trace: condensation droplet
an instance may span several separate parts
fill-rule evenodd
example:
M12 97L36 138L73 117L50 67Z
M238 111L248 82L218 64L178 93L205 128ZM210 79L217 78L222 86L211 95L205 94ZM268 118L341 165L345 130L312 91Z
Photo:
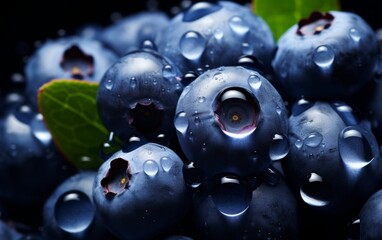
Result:
M185 134L187 131L189 124L186 113L184 112L179 112L176 116L174 122L174 123L176 130L183 134Z
M160 159L160 163L162 167L162 169L166 172L168 172L171 168L173 166L173 162L170 157L165 157L167 156L163 157Z
M205 177L203 171L202 172L199 168L195 168L194 164L192 161L191 163L187 165L187 167L184 172L184 178L187 186L191 188L198 188L203 182Z
M189 31L184 34L181 38L179 44L180 50L183 56L186 58L190 60L196 60L200 58L204 51L206 47L206 40L200 33L192 31Z
M252 89L256 91L259 89L260 89L262 83L261 78L257 75L250 75L248 79L248 82Z
M213 32L215 38L218 40L221 40L223 38L224 34L224 33L221 29L217 28L216 30L215 28L214 34Z
M331 193L329 186L327 185L321 176L316 173L311 173L307 175L306 181L300 189L300 195L303 201L307 204L311 206L319 207L323 207L329 204L329 200L328 200Z
M52 137L50 133L46 127L45 123L44 123L42 114L38 113L32 120L30 124L30 126L33 136L41 143L45 146L47 146L51 143Z
M304 143L305 145L313 148L318 147L321 143L323 139L323 137L320 133L316 132L312 132L304 139Z
M111 79L107 79L109 80L106 80L105 84L105 88L109 90L112 90L114 83L115 82Z
M195 117L194 121L195 125L199 125L201 122L200 118L199 117Z
M230 17L229 24L230 28L237 34L243 36L241 35L245 35L249 30L250 29L249 24L240 17L239 16L235 16L231 18Z
M272 141L270 145L269 152L269 156L272 161L274 161L279 160L283 158L288 154L289 150L289 142L287 138L282 135L278 134L275 134Z
M349 31L349 35L351 38L352 39L356 42L359 42L361 38L361 34L360 33L357 29L353 28L352 27Z
M303 145L303 140L299 138L298 137L294 143L295 145L298 149L301 149Z
M242 54L247 55L252 55L254 50L254 49L253 45L252 45L248 43L242 43Z
M326 46L322 46L324 45L317 47L314 51L313 56L313 60L316 65L320 67L325 68L331 66L334 61L335 55L332 49Z
M171 79L175 77L176 75L176 74L173 67L170 65L165 65L162 70L163 77L167 79Z
M137 81L135 77L131 77L130 80L130 87L134 89L134 87L135 89L137 85Z
M198 102L201 103L205 102L206 98L203 96L199 97L198 98Z
M145 161L143 165L143 169L144 173L148 175L149 176L153 177L154 176L158 173L159 169L158 165L155 161L151 160L146 160L148 161Z

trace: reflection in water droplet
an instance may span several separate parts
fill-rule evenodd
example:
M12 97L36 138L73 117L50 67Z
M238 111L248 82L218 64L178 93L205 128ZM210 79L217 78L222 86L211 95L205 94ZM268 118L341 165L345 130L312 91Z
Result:
M279 160L283 158L288 154L289 150L289 142L287 138L282 135L278 134L275 134L275 135L271 144L270 143L269 153L270 159L274 161Z
M330 196L331 192L329 186L326 184L321 176L315 173L312 173L307 176L307 180L303 185L300 190L300 195L302 199L306 204L317 207L323 207L329 204L328 200Z
M158 165L155 161L151 160L146 160L148 161L145 161L143 165L143 169L144 173L145 173L149 176L151 176L151 177L156 175L157 174L159 170L159 166Z
M44 146L48 146L51 143L52 137L50 133L47 129L45 123L44 123L42 114L38 113L31 122L30 125L31 130L34 137L41 142Z
M374 157L372 152L372 148L369 143L361 132L355 127L350 126L344 129L341 134L339 140L339 153L343 162L349 167L353 169L361 169L367 165L372 161Z
M349 34L352 39L356 42L359 42L361 38L361 34L360 33L357 29L353 28L352 27L349 31Z
M56 220L58 226L63 230L70 233L79 233L85 231L89 226L92 222L95 215L95 210L93 206L91 201L87 195L81 192L77 191L73 191L65 194L60 197L56 203L54 211L54 216Z
M308 146L313 148L318 147L321 143L323 139L323 137L320 133L316 132L311 132L304 140L304 144Z
M237 179L230 177L222 177L220 185L215 187L211 195L213 201L217 209L224 215L230 217L236 217L242 215L248 209L252 199L252 192L250 187L246 185L240 183Z
M181 38L179 43L179 47L181 52L184 57L190 60L196 60L200 58L204 51L206 47L206 40L200 33L192 31L189 31L184 34Z
M173 165L173 162L170 157L163 157L160 159L160 163L164 171L167 172L170 170Z
M256 90L260 89L262 83L261 78L257 75L250 75L248 79L248 82L250 86L251 86L253 90L258 91Z
M109 90L112 90L114 83L115 82L111 79L109 79L105 81L105 88Z
M316 48L314 53L313 54L313 60L316 65L323 68L329 67L333 63L335 56L333 50L326 46L320 46Z
M185 134L187 131L189 123L185 112L179 112L176 116L174 122L174 123L176 130L183 134Z
M241 36L246 34L249 30L250 29L249 24L240 17L238 16L233 16L229 21L229 25L230 27L236 34L241 35Z

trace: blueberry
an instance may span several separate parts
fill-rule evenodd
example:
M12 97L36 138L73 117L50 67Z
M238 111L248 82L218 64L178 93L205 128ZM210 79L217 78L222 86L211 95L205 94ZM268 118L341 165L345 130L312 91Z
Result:
M115 23L105 28L101 33L100 39L109 47L115 51L120 57L131 51L137 50L144 46L144 42L147 41L154 42L157 35L160 32L169 24L169 18L164 12L156 11L144 11L129 15L119 20Z
M335 223L339 227L348 222L350 218L356 214L362 205L380 186L382 178L382 160L377 142L369 125L356 118L351 107L343 102L329 102L300 100L294 104L289 121L289 129L290 151L282 163L286 178L304 210L306 218L304 222L314 227L314 231L322 231L321 227L332 227L328 225ZM311 224L306 219L312 219L316 224Z
M20 239L22 235L15 229L9 224L1 220L0 221L0 239L5 240L11 240Z
M271 56L274 49L274 41L272 33L269 27L263 19L253 13L250 9L243 5L228 1L220 1L215 3L205 2L201 2L195 3L185 10L179 13L173 17L167 27L160 33L155 41L159 52L165 56L173 60L178 66L184 75L191 71L199 74L209 69L224 66L237 65L238 59L243 55L252 55L270 69Z
M168 145L176 140L175 130L172 123L173 118L177 101L183 89L180 79L180 74L176 66L156 52L152 50L139 50L129 53L122 57L117 61L107 70L100 83L97 95L97 102L100 118L108 129L125 142L128 142L130 138L137 137L147 141Z
M360 225L360 240L373 239L382 239L382 229L379 227L381 222L382 202L382 190L380 189L373 194L366 202L363 206L361 210L359 215Z
M88 171L80 172L67 179L58 186L45 202L43 210L43 226L42 231L45 239L96 239L103 240L111 237L110 234L102 222L93 204L93 185L96 172Z
M155 143L148 143L129 152L119 151L102 164L95 178L93 193L94 203L97 211L100 215L107 228L119 239L152 239L171 230L176 229L178 225L183 219L189 208L189 193L183 179L183 163L176 153L169 148Z
M194 219L195 229L198 239L299 239L299 224L297 202L292 192L281 175L271 170L274 179L270 182L263 182L255 189L246 181L237 176L231 175L223 176L210 183L203 186L200 190L195 193L192 210Z
M272 160L281 160L288 152L288 140L286 136L288 131L288 120L284 103L278 93L268 80L256 71L247 69L243 67L236 67L232 66L213 69L205 72L187 86L182 93L177 104L174 123L180 145L187 159L194 162L194 166L204 171L207 176L212 176L222 173L232 173L244 176L260 173L270 165Z
M294 100L298 100L302 97L317 100L344 100L348 99L363 87L367 82L371 80L375 72L378 56L380 49L378 42L373 30L361 17L354 13L339 11L330 11L326 13L313 12L309 18L301 20L286 31L280 38L277 43L277 50L272 61L274 72L289 97Z
M25 92L26 96L28 96L33 108L37 110L37 97L38 89L44 84L54 79L62 78L71 79L78 79L99 82L107 69L113 62L117 60L117 55L110 50L104 47L99 41L89 38L74 36L70 36L51 40L48 40L39 47L30 57L26 64L24 69L27 82Z

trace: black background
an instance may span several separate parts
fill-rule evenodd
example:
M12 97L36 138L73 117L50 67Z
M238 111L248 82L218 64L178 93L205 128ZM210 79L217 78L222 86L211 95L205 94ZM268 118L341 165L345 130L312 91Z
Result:
M11 76L15 73L23 74L23 67L28 57L36 50L36 43L41 42L47 39L59 37L59 30L64 30L68 36L73 33L82 26L90 24L94 24L102 26L107 26L112 23L112 15L116 13L123 16L139 11L147 9L146 1L133 1L125 0L123 1L113 0L107 1L94 1L88 2L76 1L50 1L46 2L38 1L27 1L23 2L19 1L7 2L7 6L2 9L2 18L6 18L2 22L1 32L2 32L1 50L2 56L0 90L5 91L13 88L15 86L10 84ZM358 14L362 17L376 30L382 27L382 10L380 10L378 0L345 0L340 1L342 10L354 12ZM167 0L165 1L156 1L158 8L166 12L171 15L171 8L174 6L180 6L180 0ZM239 0L238 3L249 3L252 1Z

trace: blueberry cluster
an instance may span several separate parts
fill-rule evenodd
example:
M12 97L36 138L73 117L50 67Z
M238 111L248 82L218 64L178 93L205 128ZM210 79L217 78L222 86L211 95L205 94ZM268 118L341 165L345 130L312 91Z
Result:
M268 24L248 6L232 1L197 1L171 15L158 11L145 11L130 15L105 28L85 28L73 35L48 40L40 45L25 64L25 91L8 93L1 98L0 133L0 240L37 239L147 240L233 239L295 240L302 239L377 240L382 238L382 150L382 61L381 42L369 24L357 14L345 11L313 12L292 26L276 41ZM46 125L37 100L39 89L54 79L68 79L97 82L96 111L117 147L106 155L100 147L100 156L103 161L96 170L82 170L72 164L60 151Z

